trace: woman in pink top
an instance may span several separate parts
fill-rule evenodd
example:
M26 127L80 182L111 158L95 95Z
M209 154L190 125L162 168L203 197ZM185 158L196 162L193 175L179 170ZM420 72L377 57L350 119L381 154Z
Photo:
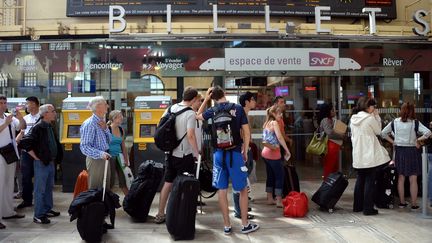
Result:
M282 207L282 194L284 179L283 161L281 157L280 149L281 145L285 151L285 160L288 160L291 155L286 144L277 121L282 116L282 112L280 108L276 106L267 109L267 115L266 120L263 126L263 143L264 147L261 154L266 164L267 174L266 186L267 198L267 202L270 206L275 204L279 207ZM273 191L276 196L276 202L273 197Z

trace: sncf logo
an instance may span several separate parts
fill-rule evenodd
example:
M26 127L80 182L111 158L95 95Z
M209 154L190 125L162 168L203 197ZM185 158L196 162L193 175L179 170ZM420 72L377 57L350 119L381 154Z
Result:
M310 52L309 55L309 65L312 66L334 66L335 62L335 57L332 56L324 53L316 52Z

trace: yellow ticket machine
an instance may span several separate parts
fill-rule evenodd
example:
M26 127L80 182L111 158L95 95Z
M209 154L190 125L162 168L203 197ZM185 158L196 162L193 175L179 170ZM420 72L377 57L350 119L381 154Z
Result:
M62 173L62 192L73 192L77 177L82 170L86 168L85 155L82 154L79 147L80 145L80 127L83 122L93 114L88 107L89 101L94 97L70 97L63 100L62 106L62 110L60 118L60 142L62 145L64 155L61 163Z
M154 145L154 134L161 117L168 106L171 105L171 97L167 96L138 96L135 100L134 109L133 142L132 153L133 151L134 172L136 173L140 164L147 160L153 160L159 162L164 163L165 159L165 154Z

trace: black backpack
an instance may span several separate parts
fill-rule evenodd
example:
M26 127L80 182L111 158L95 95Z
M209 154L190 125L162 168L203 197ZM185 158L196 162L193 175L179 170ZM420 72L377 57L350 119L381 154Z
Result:
M230 150L241 144L241 138L239 129L235 129L235 125L236 117L230 114L233 109L235 113L235 103L230 103L223 108L217 107L212 108L214 113L211 126L212 128L212 141L213 147L217 149Z
M175 125L177 116L193 108L189 107L185 108L175 113L171 112L171 105L168 110L166 115L162 117L156 129L154 137L155 144L160 150L169 152L173 150L178 147L183 139L187 133L180 139L177 139Z

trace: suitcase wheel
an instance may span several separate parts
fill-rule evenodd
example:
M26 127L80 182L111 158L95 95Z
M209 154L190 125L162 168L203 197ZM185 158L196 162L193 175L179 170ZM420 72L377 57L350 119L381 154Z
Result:
M333 213L334 211L334 209L328 209L329 214L330 213Z

